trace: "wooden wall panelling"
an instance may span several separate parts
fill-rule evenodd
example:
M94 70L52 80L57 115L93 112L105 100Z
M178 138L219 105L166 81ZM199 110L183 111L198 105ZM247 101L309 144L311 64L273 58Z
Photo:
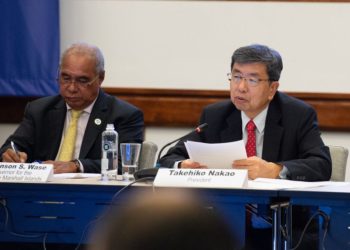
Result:
M115 88L111 89L107 88L106 92L119 97L131 103L140 108L144 111L146 125L151 126L166 126L170 127L173 126L192 127L197 125L201 111L208 104L229 98L229 93L225 91L195 90L156 89L123 89Z
M197 125L201 111L206 105L229 98L229 92L222 90L189 90L167 89L126 88L104 88L105 92L130 102L144 111L146 126L188 127L193 127ZM305 101L311 105L316 109L318 116L320 128L326 131L350 131L350 94L341 94L288 92L288 94ZM0 110L1 114L0 119L0 123L19 123L22 119L25 106L28 101L36 99L32 97L0 97Z
M323 130L338 131L350 131L350 94L338 94L316 93L305 93L289 92L290 95L305 101L311 105L316 109L320 126Z
M141 89L105 88L106 92L119 97L130 102L139 107L144 111L146 125L159 126L183 126L192 127L197 125L201 110L206 105L229 98L229 92L217 90L185 90L163 89ZM288 92L287 94L303 100L308 103L316 109L318 116L320 129L330 131L350 131L350 94L341 94Z

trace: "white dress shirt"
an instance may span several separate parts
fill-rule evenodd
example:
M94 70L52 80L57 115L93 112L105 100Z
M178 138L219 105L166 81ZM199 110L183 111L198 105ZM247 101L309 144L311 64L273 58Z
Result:
M82 142L86 128L92 109L96 100L95 98L94 102L84 109L79 118L77 127L77 131L74 150L73 157L73 159L78 159L80 153ZM61 150L62 145L65 133L68 128L71 118L71 112L72 108L67 104L66 103L67 109L65 121L65 122L63 131L59 150L57 155L56 156L56 161L57 159L59 154ZM84 169L83 166L79 160L80 166L80 171L84 173Z

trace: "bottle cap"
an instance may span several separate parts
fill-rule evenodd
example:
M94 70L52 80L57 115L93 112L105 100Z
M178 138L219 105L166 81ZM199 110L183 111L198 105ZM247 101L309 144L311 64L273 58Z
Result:
M114 124L107 124L107 128L105 129L114 130Z

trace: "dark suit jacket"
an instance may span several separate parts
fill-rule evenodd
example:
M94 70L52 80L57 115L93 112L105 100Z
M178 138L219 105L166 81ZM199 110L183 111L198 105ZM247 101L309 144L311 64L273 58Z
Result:
M324 144L320 136L316 113L313 108L301 101L278 91L269 106L266 120L262 158L267 161L283 164L287 168L289 172L288 178L293 180L312 181L316 181L329 180L331 175L331 162L329 150ZM200 134L192 134L187 140L198 141L208 143L218 143L235 141L242 139L242 128L241 111L237 110L230 100L229 100L207 106L203 111L200 119L200 123L208 123L208 128ZM160 161L161 166L166 167L172 167L175 161L185 160L189 157L182 140L177 145L170 149L168 152Z
M17 146L19 151L25 151L28 155L28 163L37 160L43 161L48 160L55 160L60 145L67 108L62 96L58 95L56 96L41 98L27 104L25 111L23 120L15 132L6 141L0 150L0 157L6 149L10 147L10 140L14 141ZM83 164L85 172L100 172L101 146L101 133L105 130L107 123L113 123L115 128L119 135L119 143L128 142L136 142L141 143L143 140L143 132L144 124L142 111L128 103L107 94L100 89L99 95L92 109L84 135L80 152L79 159ZM100 119L101 124L95 122L96 119Z

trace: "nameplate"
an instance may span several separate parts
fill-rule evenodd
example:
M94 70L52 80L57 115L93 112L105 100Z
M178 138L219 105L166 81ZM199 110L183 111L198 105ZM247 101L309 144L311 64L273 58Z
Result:
M242 188L247 187L248 179L248 174L247 170L223 169L168 169L160 168L154 181L154 186L163 187L182 187L205 188L223 188L227 189L238 188Z
M10 163L0 162L0 182L23 182L38 183L47 182L49 178L53 173L53 164L25 163Z

